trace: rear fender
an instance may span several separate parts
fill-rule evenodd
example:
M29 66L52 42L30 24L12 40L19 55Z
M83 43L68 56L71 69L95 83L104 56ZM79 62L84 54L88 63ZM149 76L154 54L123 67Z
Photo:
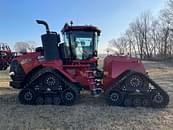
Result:
M107 56L104 60L104 76L103 83L104 81L103 85L105 89L106 88L110 86L115 79L119 79L120 76L121 78L121 76L126 74L129 70L132 71L130 70L137 72L143 73L144 74L146 73L145 68L141 61L135 58L131 58L126 56Z
M108 89L112 87L113 88L119 86L121 86L125 81L127 79L131 76L135 74L140 75L140 77L143 77L141 78L146 79L147 78L148 80L148 76L144 75L143 73L131 70L128 70L124 72L116 78L113 79L111 83L107 86L104 88Z
M107 77L104 77L104 84L103 82L104 90L105 90L111 87L116 87L120 82L120 80L121 82L123 78L124 80L124 78L127 74L131 72L131 70L127 70L125 71L119 75L119 76L115 78L107 79Z

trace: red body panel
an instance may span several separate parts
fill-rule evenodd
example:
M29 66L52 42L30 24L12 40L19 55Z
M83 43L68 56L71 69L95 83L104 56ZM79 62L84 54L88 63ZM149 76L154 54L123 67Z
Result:
M104 84L103 82L104 89L107 89L111 84L113 80L114 80L124 72L128 70L133 70L138 72L145 73L145 69L143 63L142 65L141 61L135 58L130 58L126 56L107 56L104 60L104 69L103 67L104 71Z
M55 69L62 73L65 76L71 81L77 83L78 83L86 89L90 89L89 84L90 86L90 83L88 79L88 75L87 71L90 70L90 66L89 63L97 63L97 59L95 58L89 60L85 60L83 61L77 60L73 61L70 65L63 65L62 61L61 60L45 61L44 60L44 59L40 57L40 53L39 52L35 53L29 53L21 56L16 59L21 63L21 64L24 71L26 75L35 68L39 66L46 67L50 67ZM133 70L139 72L145 73L145 69L141 61L135 58L131 58L123 56L107 56L104 60L104 66L103 71L104 69L103 85L103 89L105 90L110 87L110 86L112 82L113 81L124 72L128 70Z
M19 56L15 59L13 60L17 60L21 64L23 69L25 73L26 74L27 74L33 69L38 66L39 66L38 60L37 60L39 55L41 54L37 52L33 52L35 53L30 53L24 54L20 56Z
M76 80L71 77L73 76L71 76L64 71L63 68L62 61L60 60L46 61L42 58L41 57L39 52L36 52L32 53L28 53L16 58L21 64L24 71L26 75L30 72L35 68L39 66L46 67L50 67L55 69L59 71L70 80L73 82L76 82Z
M71 65L63 65L62 61L61 60L45 61L44 60L44 59L40 57L40 53L39 52L35 52L33 53L28 53L16 58L21 64L24 71L26 75L30 72L35 68L39 66L46 67L50 67L55 69L59 71L60 72L71 81L77 83L77 82L81 84L85 89L89 89L89 85L88 76L86 72L86 71L90 69L88 64L84 64L87 63L97 63L97 59L93 58L94 59L80 61L78 60L73 61Z

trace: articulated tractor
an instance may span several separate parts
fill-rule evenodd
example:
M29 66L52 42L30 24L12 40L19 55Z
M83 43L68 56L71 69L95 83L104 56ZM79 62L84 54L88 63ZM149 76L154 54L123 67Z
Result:
M142 63L139 59L126 56L117 56L109 55L104 59L103 70L98 69L98 57L97 49L99 38L101 32L96 26L75 26L72 24L65 24L62 31L63 43L60 39L60 35L56 32L50 31L48 24L45 21L37 20L38 24L44 25L46 29L46 33L41 36L42 43L42 47L37 48L35 52L31 53L27 53L12 60L9 74L11 77L10 86L17 89L21 89L18 96L20 103L32 105L54 104L73 105L79 100L81 91L90 91L93 97L98 97L103 94L107 103L114 106L135 107L144 107L163 108L167 106L169 102L169 96L160 86L151 79L149 77Z

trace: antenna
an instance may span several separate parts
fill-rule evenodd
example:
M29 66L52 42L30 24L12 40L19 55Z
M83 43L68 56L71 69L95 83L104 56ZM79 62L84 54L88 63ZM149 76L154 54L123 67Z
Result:
M70 23L71 27L73 25L73 21L71 19Z

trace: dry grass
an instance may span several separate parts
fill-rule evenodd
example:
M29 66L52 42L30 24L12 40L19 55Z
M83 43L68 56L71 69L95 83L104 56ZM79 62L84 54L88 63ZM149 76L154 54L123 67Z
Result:
M172 100L173 86L173 67L167 66L166 65L154 62L145 62L145 65L149 73L153 79L157 82L169 93L170 97L170 103L167 108L163 109L141 108L128 108L116 107L108 106L105 102L103 97L99 98L93 98L87 93L83 93L80 100L78 104L70 107L64 106L28 106L20 105L16 99L18 91L11 89L9 89L7 80L3 80L3 83L1 79L8 79L5 72L1 73L0 77L0 84L2 87L0 90L0 129L5 130L25 130L25 129L29 130L33 129L38 130L69 130L67 129L82 130L84 129L89 130L98 130L105 129L112 130L116 129L123 130L130 130L134 129L137 130L141 129L148 130L173 130L173 104Z

